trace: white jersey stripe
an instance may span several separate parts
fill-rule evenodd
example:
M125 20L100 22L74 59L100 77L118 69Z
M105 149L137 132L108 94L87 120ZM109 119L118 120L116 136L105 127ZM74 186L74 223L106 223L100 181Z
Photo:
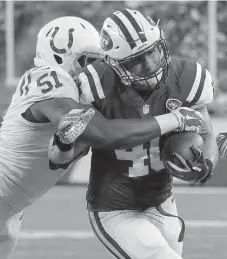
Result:
M24 89L25 91L24 86L28 84L28 77L26 77L30 74L29 73L35 68L31 69L27 71L26 72L21 78L18 84L19 87L20 85L20 95L23 95L24 93Z
M80 97L80 102L86 104L92 104L90 103L94 102L94 97L92 92L91 89L87 75L86 76L84 72L79 75L79 78L81 85L80 85L82 93Z
M213 96L214 90L212 77L209 71L206 68L206 74L204 83L204 87L199 99L198 99L197 103L200 104L200 103L204 104L208 104L212 102L213 100Z
M104 99L105 97L105 93L104 95L103 89L99 76L97 72L92 65L88 65L88 67L87 67L92 76L96 87L97 93L100 99Z
M187 102L191 102L194 98L196 94L200 84L202 72L202 66L198 63L196 61L197 68L196 72L196 76L192 87L190 92L186 100Z

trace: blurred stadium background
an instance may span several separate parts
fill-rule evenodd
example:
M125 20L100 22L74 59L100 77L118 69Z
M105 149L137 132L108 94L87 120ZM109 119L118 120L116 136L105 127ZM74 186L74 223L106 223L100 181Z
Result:
M99 29L105 18L115 10L127 7L138 9L150 16L155 20L160 19L160 23L164 31L171 54L177 56L185 57L199 62L211 71L215 81L215 101L208 107L213 121L215 134L221 131L227 131L227 47L227 1L221 1L0 1L0 77L1 81L0 96L0 118L4 115L19 78L25 71L33 66L37 33L44 24L55 18L68 15L79 16L88 20ZM103 259L111 258L94 237L89 226L86 216L85 193L88 180L90 159L88 155L73 166L60 181L58 185L43 198L28 209L25 218L18 249L13 259L48 258L77 258L81 259L96 258ZM194 187L179 181L175 181L174 190L179 206L179 212L185 218L188 229L186 236L184 258L191 259L205 258L226 259L225 244L227 233L227 207L222 208L222 204L226 204L227 192L227 162L222 160L218 164L215 175L205 187Z

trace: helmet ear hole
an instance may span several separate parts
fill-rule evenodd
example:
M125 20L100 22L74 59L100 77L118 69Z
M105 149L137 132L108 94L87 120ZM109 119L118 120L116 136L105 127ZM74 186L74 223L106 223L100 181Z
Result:
M62 64L63 62L62 58L59 56L55 54L54 53L54 57L56 61L58 64Z

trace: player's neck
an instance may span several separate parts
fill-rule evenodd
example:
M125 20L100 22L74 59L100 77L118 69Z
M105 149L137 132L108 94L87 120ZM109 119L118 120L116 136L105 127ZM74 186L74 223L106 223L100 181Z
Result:
M139 90L136 90L136 91L145 101L152 95L153 91L154 90L149 89L151 90L141 90L143 91Z

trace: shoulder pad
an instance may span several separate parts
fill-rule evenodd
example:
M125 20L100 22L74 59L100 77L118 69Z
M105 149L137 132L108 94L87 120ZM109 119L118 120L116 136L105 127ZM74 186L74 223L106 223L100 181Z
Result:
M80 87L81 91L80 100L82 103L89 104L96 102L98 102L103 99L107 97L110 90L114 85L115 81L115 74L113 70L109 65L102 61L98 60L93 63L89 65L85 71L79 75Z
M214 89L212 77L209 71L201 66L198 62L192 61L185 59L173 59L173 70L176 75L178 79L179 87L179 91L183 99L184 99L188 106L194 106L194 105L198 107L212 102Z
M46 66L41 67L35 67L27 71L22 77L17 87L14 97L19 100L29 101L33 102L40 101L51 98L72 98L79 102L78 88L70 75L62 69L58 67Z

